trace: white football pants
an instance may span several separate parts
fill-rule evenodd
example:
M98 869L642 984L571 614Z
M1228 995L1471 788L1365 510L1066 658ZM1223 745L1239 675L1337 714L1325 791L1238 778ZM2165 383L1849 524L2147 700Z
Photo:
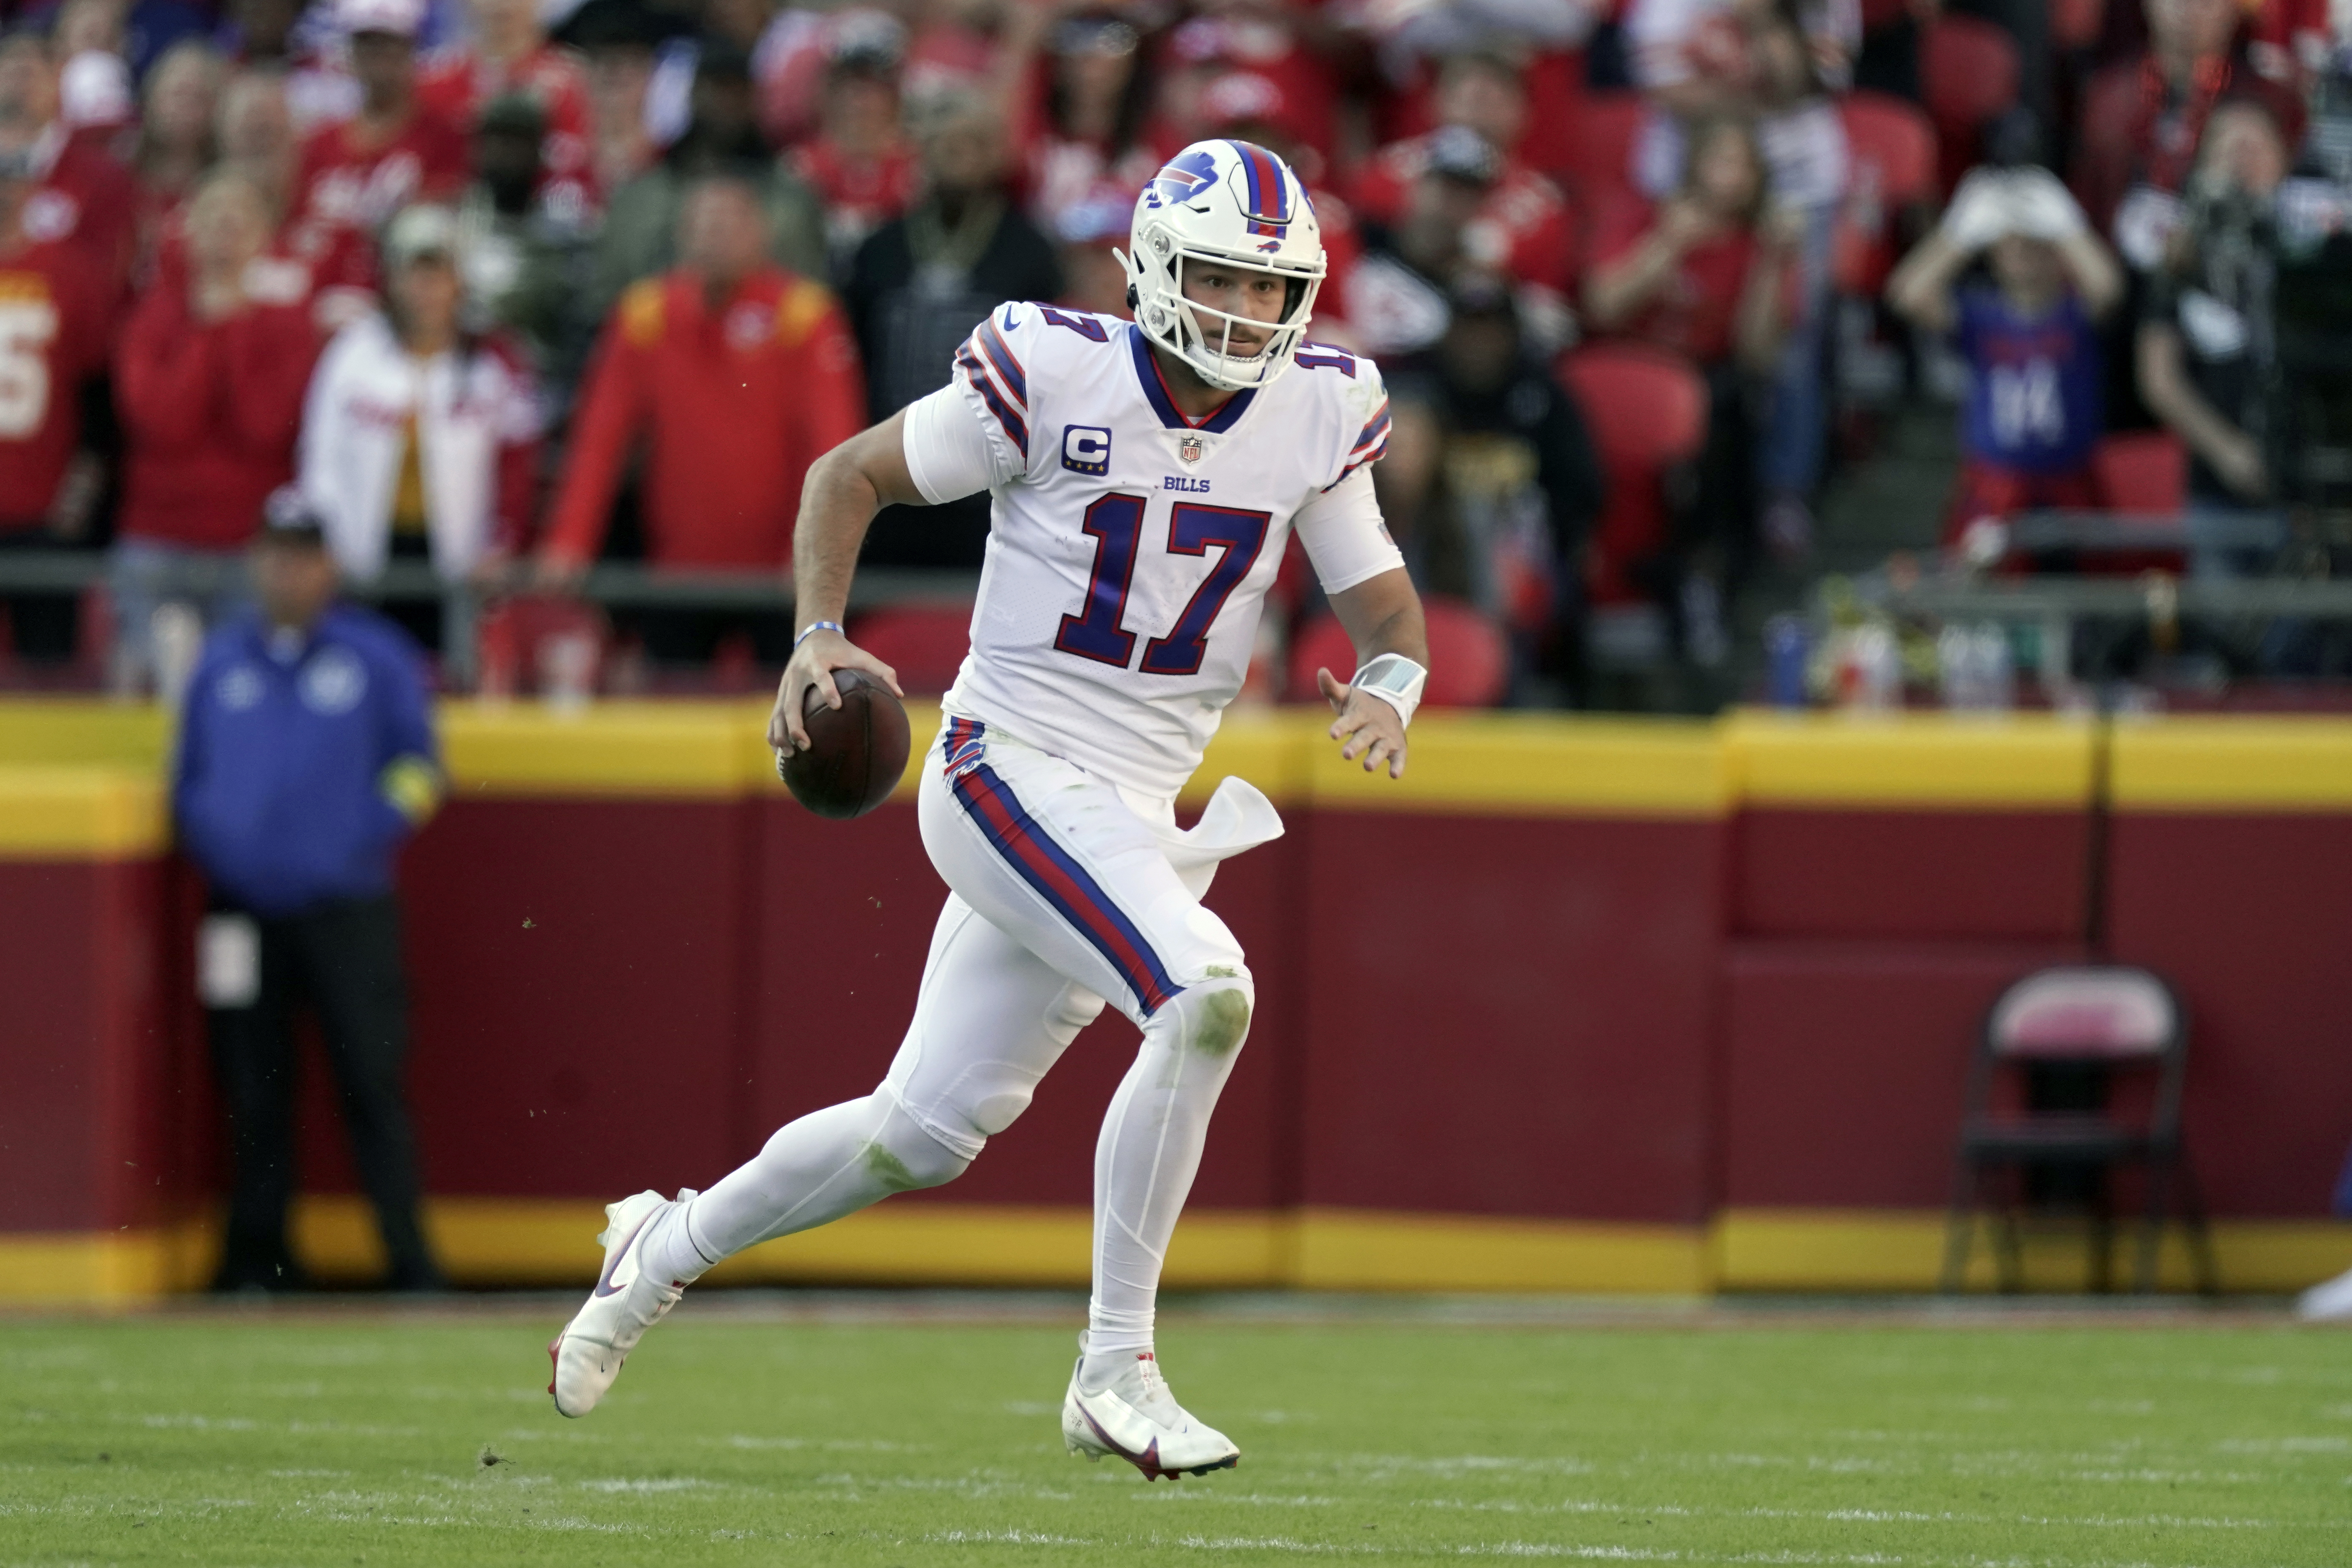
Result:
M872 1095L810 1114L779 1130L758 1155L685 1207L681 1277L760 1241L823 1225L898 1191L940 1184L959 1175L1029 1104L1037 1083L1107 999L1142 1028L1142 1045L1103 1122L1096 1157L1093 1291L1087 1345L1090 1354L1150 1349L1157 1288L1168 1244L1201 1159L1209 1117L1247 1033L1255 990L1239 945L1221 919L1200 904L1219 861L1283 832L1272 803L1244 781L1225 779L1194 830L1178 831L1171 802L1141 799L976 721L951 718L921 764L919 813L925 849L951 890L934 931L912 1022L886 1079Z

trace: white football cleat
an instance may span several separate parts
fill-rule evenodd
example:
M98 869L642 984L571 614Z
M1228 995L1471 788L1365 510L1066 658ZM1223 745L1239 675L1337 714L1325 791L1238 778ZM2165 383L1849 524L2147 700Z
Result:
M1086 1392L1075 1369L1066 1399L1061 1423L1067 1450L1096 1462L1108 1454L1133 1463L1149 1481L1237 1467L1240 1451L1229 1438L1190 1415L1172 1397L1150 1353L1143 1353L1100 1393Z
M656 1216L674 1205L656 1192L646 1191L605 1207L609 1226L596 1239L606 1248L603 1272L587 1302L548 1347L554 1371L549 1388L558 1412L568 1417L583 1416L595 1407L617 1376L625 1359L647 1329L661 1320L681 1298L684 1285L644 1274L640 1243ZM694 1195L682 1191L678 1202Z

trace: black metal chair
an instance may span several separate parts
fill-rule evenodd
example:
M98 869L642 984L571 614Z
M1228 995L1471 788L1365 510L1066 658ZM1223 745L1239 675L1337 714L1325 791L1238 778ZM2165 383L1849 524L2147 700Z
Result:
M2038 1176L2071 1187L2088 1213L2092 1289L2108 1290L2114 1222L2112 1173L2136 1164L2145 1172L2146 1191L2134 1274L2135 1291L2153 1290L2161 1238L2178 1202L2200 1291L2219 1289L2210 1237L2181 1133L2181 1102L2189 1033L2181 1006L2168 986L2147 970L2122 966L2082 966L2042 970L2012 984L1990 1009L1971 1071L1959 1141L1941 1289L1948 1294L1962 1289L1980 1210L1991 1207L1999 1288L2008 1293L2022 1286L2019 1214L2023 1189ZM2146 1101L2144 1111L2118 1114L2113 1104L2127 1088Z

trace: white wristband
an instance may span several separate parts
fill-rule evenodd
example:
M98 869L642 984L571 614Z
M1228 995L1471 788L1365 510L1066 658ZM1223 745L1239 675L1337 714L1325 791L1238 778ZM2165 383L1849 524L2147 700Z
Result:
M1395 708L1408 727L1421 700L1427 672L1423 667L1400 654L1389 653L1379 656L1356 672L1350 682L1351 688L1373 696Z

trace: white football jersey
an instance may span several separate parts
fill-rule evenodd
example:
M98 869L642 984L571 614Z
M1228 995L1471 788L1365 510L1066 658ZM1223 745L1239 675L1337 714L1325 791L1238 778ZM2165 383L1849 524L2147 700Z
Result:
M959 352L952 384L908 408L905 449L919 489L934 503L987 486L992 495L992 525L967 657L944 702L948 712L997 726L1118 784L1159 799L1174 795L1191 775L1247 672L1265 597L1296 526L1326 592L1341 591L1403 563L1371 500L1368 466L1384 452L1390 423L1386 390L1373 363L1347 351L1309 342L1272 385L1237 393L1213 415L1195 423L1176 408L1143 336L1118 319L1017 302L999 307Z

